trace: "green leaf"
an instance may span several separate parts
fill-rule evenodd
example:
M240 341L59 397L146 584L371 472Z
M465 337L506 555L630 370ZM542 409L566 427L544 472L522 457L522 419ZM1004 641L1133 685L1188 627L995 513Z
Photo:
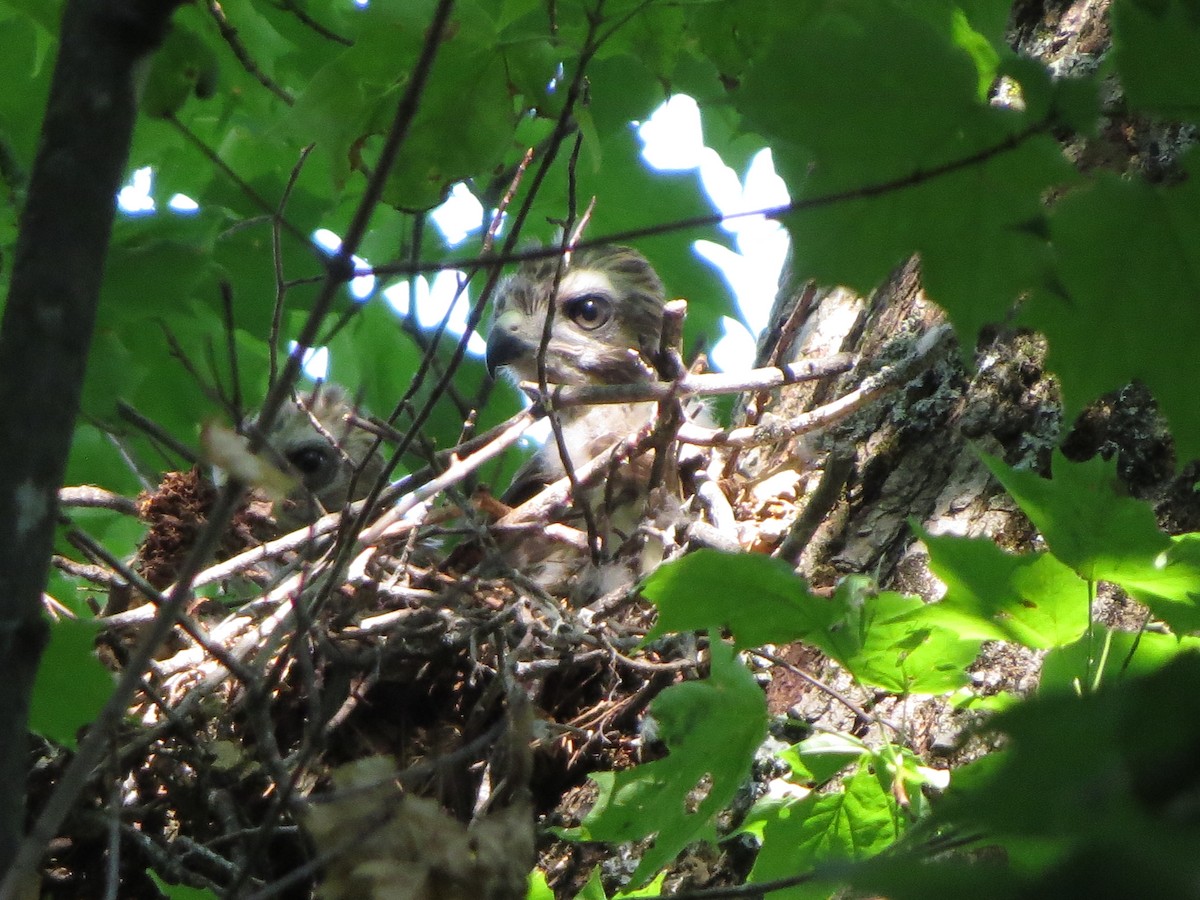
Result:
M947 585L947 593L941 601L924 606L913 614L913 620L940 624L964 637L1015 641L1035 649L1045 649L1077 641L1087 627L1089 595L1087 583L1054 556L1044 553L1015 555L1003 553L992 540L930 535L914 523L913 527L930 552L930 569Z
M822 795L813 794L802 800L782 805L773 810L774 817L765 823L762 832L762 846L748 879L750 883L763 882L807 872L826 863L867 858L886 849L903 835L907 821L891 795L865 764L847 779L841 791ZM772 892L770 896L792 900L823 900L831 895L830 882L819 879L795 887Z
M1111 581L1126 589L1179 633L1200 629L1200 535L1184 535L1172 539L1159 530L1150 504L1122 495L1114 461L1106 462L1098 457L1084 463L1071 463L1057 453L1052 460L1053 480L1043 479L1032 473L1014 471L995 458L984 456L984 462L1041 532L1053 554L1085 579Z
M71 748L76 747L76 735L81 728L94 720L113 690L113 678L96 657L93 647L98 628L87 621L65 619L52 623L49 642L43 653L35 682L30 711L30 729L44 737Z
M981 454L984 463L1016 501L1040 532L1054 555L1085 579L1120 581L1122 572L1141 570L1171 546L1170 539L1158 529L1153 511L1148 503L1130 498L1123 493L1116 471L1116 460L1106 461L1099 457L1074 464L1056 451L1051 462L1052 479L1045 479L1032 472L1012 470L997 458Z
M186 885L169 883L163 880L157 873L148 869L147 874L161 892L170 900L216 900L217 895L207 888L193 888Z
M1005 751L968 784L955 780L940 805L937 824L981 830L1027 857L1021 865L1037 860L1039 866L1052 866L1069 848L1103 848L1113 845L1151 860L1159 859L1164 847L1200 837L1194 816L1177 814L1200 783L1195 747L1200 746L1200 656L1188 652L1150 675L1118 681L1082 698L1062 693L1038 697L997 716L989 727L1005 735ZM1200 867L1193 856L1179 857L1173 867L1193 879L1200 876Z
M1200 231L1200 155L1193 149L1184 160L1185 175L1177 184L1154 186L1101 173L1090 188L1070 194L1054 207L1049 222L1056 262L1054 276L1057 293L1039 292L1022 310L1023 321L1046 334L1049 344L1048 363L1061 378L1065 417L1069 419L1094 398L1138 378L1151 389L1171 425L1180 459L1200 457L1200 418L1194 414L1194 399L1200 389L1200 358L1193 338L1200 330Z
M193 216L165 214L117 220L106 264L98 324L115 326L133 319L143 328L152 317L168 318L186 304L202 277L210 271L212 252L217 231L226 221L222 212L206 211ZM164 271L172 274L170 278L163 278Z
M867 589L866 578L844 578L831 603L840 610L839 618L822 632L806 639L844 666L857 680L897 693L937 694L953 691L967 682L966 669L977 657L981 641L965 638L952 630L935 625L912 621L912 614L924 607L922 599L889 592L873 593Z
M643 887L631 889L627 888L617 892L612 900L624 900L624 898L653 897L662 896L664 883L668 872L662 871Z
M1115 0L1110 11L1113 33L1113 54L1128 101L1132 106L1165 115L1170 118L1200 122L1200 10L1193 0L1164 0L1160 2L1139 2L1135 0Z
M5 150L13 156L19 172L28 177L37 143L38 127L43 115L52 67L46 63L47 50L56 44L50 36L57 33L57 16L48 24L43 21L51 15L45 4L33 2L25 13L0 15L0 43L6 50L0 57L0 75L7 89L0 94L0 132L3 136Z
M732 2L692 4L686 7L689 29L704 55L714 63L725 80L732 83L742 75L748 65L767 48L783 22L791 18L794 13L773 0L732 0Z
M153 58L141 98L141 110L151 117L165 117L175 115L193 94L202 99L209 97L214 93L218 76L218 61L216 51L186 19L196 14L193 8L185 7L177 16L167 37Z
M819 733L779 753L779 758L790 767L792 780L817 785L824 784L848 766L870 754L869 748L855 737L839 733Z
M1083 680L1090 671L1092 680L1102 684L1114 683L1126 678L1148 674L1164 666L1183 654L1200 652L1200 638L1148 632L1109 631L1100 625L1094 625L1091 634L1070 645L1053 649L1044 657L1038 687L1039 693L1065 692L1077 695L1083 687ZM1107 643L1106 653L1100 653ZM1102 667L1096 665L1102 661Z
M866 294L912 253L921 253L925 286L931 298L947 309L965 346L973 345L980 324L1001 319L1019 294L1044 280L1049 254L1038 228L1046 189L1075 177L1051 136L1027 132L1038 127L1031 115L989 106L982 90L998 74L998 54L956 6L945 2L922 5L862 1L829 5L777 33L771 49L751 67L733 99L748 126L765 137L795 201L839 199L786 217L795 245L805 250L795 258L796 277L850 286ZM870 60L870 65L847 65L848 60Z
M804 581L786 563L761 555L700 550L660 567L649 576L641 588L643 594L659 608L658 620L645 640L650 641L666 633L708 629L715 633L730 631L738 647L749 647L769 643L782 643L806 636L827 627L833 622L836 611L827 600L810 594Z
M952 690L965 682L965 669L977 656L979 641L967 640L940 626L906 621L905 616L924 606L919 598L869 591L865 579L846 578L831 600L810 594L804 581L783 562L752 554L731 554L702 550L660 567L646 580L641 592L659 608L659 618L646 640L652 640L665 633L703 629L731 632L738 647L803 640L834 658L861 681L897 692L939 693Z
M529 879L526 900L554 900L554 894L552 889L548 885L545 873L541 870L536 868L529 874Z
M630 881L633 888L643 884L693 840L713 837L712 826L715 815L727 806L748 774L756 750L766 735L767 716L764 695L747 669L735 660L733 649L716 640L711 645L711 673L709 679L674 685L659 695L649 709L670 752L666 758L617 773L603 773L591 776L601 791L596 803L579 828L566 832L566 836L584 840L624 842L656 834L654 843L644 854Z

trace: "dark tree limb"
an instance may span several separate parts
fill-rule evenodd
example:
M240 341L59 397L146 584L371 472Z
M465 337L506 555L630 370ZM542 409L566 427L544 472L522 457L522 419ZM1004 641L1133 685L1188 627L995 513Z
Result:
M57 492L61 486L78 407L114 214L115 196L123 179L137 108L136 67L163 38L176 3L151 0L68 0L62 21L60 45L37 154L20 223L9 295L0 329L0 664L6 676L0 684L0 871L8 873L23 831L29 699L47 630L39 607L49 568L56 518ZM6 878L3 894L14 891L16 878Z

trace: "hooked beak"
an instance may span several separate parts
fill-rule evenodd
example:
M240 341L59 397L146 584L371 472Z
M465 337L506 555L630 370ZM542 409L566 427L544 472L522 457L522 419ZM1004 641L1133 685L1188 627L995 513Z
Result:
M496 319L488 335L485 361L488 374L494 379L498 369L515 361L530 351L529 345L518 333L522 320L521 314L514 310L509 310Z

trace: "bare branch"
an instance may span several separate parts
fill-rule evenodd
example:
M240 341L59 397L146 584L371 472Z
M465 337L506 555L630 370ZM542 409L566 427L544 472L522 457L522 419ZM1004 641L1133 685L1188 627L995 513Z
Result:
M95 486L87 486L62 487L57 494L60 506L64 507L108 509L125 515L138 516L138 510L136 502L126 497Z
M859 362L855 354L836 354L825 358L794 363L785 366L757 369L745 373L685 375L673 382L647 382L620 385L552 386L548 395L555 408L600 404L620 404L649 401L661 401L671 398L684 399L695 396L713 396L772 389L849 372ZM539 399L540 394L534 382L524 382L519 387L534 399Z
M915 354L897 365L888 366L864 380L858 388L846 395L821 407L781 422L773 422L727 430L706 428L690 423L681 426L678 437L681 442L704 446L748 446L777 442L826 427L847 417L880 397L901 386L933 361L934 351L952 336L951 326L941 326L922 337Z

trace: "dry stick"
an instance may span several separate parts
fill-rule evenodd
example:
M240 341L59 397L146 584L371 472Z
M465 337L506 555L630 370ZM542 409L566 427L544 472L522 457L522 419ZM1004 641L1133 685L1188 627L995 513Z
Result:
M779 328L774 340L770 355L766 363L766 367L779 367L785 354L789 352L796 335L802 324L806 321L812 308L817 289L816 282L810 280L803 288L801 295ZM746 424L756 425L764 411L768 393L759 391L755 398ZM736 463L736 454L732 454L725 470L729 472Z
M682 400L694 396L711 396L741 393L746 391L771 389L849 372L857 363L858 355L843 353L817 359L798 362L784 366L756 369L743 373L686 374L677 380L668 382L642 382L616 385L554 386L549 393L550 401L558 408L597 404L617 404L674 399ZM541 399L537 387L533 382L524 382L519 386L534 400Z
M663 323L657 355L656 367L673 385L686 376L687 370L682 358L683 329L687 311L687 301L678 299L667 302L663 310ZM656 437L650 442L655 454L648 485L661 485L667 471L668 447L685 417L678 393L673 391L658 402ZM615 480L610 479L606 489L610 489Z
M168 603L167 597L152 586L140 575L115 557L102 545L85 532L72 524L67 531L67 538L75 546L89 553L109 566L113 572L151 599L153 605L160 609ZM244 682L250 677L250 673L238 667L235 660L227 658L224 647L210 639L201 626L181 611L177 616L178 624L197 645L223 663L235 677Z
M362 544L372 545L394 533L394 528L406 514L420 503L430 499L449 487L462 481L470 474L517 442L535 420L534 414L527 410L513 418L508 428L478 451L463 458L453 457L444 472L416 490L406 495L371 527L361 532L358 538Z
M582 144L582 134L577 134L568 163L568 213L547 306L536 357L537 384L542 396L547 394L546 356L552 335L559 292L573 250L571 237L579 238L573 228L576 217L576 168ZM555 446L586 528L588 551L594 564L600 565L602 550L598 525L592 505L577 480L574 463L568 449L560 418L553 404L544 406L548 415Z
M58 495L59 507L90 508L99 508L111 510L122 514L136 516L138 512L136 501L95 486L72 486L60 488Z
M230 391L229 405L232 409L236 420L240 420L243 414L243 402L236 344L236 327L234 319L234 301L232 287L227 280L222 279L219 285L222 303L223 327L226 339L226 353L230 370ZM214 381L218 377L214 367Z
M72 559L56 554L51 559L52 566L67 575L86 580L92 583L110 589L127 587L126 582L119 576L102 566L94 564L80 563ZM65 615L69 618L76 618L75 614L68 611Z
M499 519L492 527L503 528L528 522L545 520L552 509L565 503L572 490L572 479L563 477ZM603 474L609 464L618 458L631 455L641 448L653 433L651 425L647 424L633 437L620 440L585 464L577 468L575 481L584 487Z
M686 422L679 430L679 441L702 446L753 446L781 441L825 427L847 417L881 396L900 386L932 362L935 350L953 333L948 324L933 330L922 337L915 354L899 364L888 366L865 379L857 389L842 397L823 406L783 422L763 424L727 430L706 428Z

